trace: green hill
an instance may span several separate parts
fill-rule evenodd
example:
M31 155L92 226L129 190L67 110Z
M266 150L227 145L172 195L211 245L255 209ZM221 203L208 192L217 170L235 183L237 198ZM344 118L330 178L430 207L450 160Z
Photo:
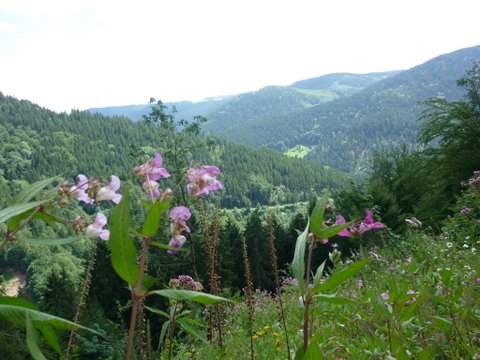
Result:
M316 106L282 115L238 123L226 130L223 126L217 131L226 137L251 146L266 146L285 153L300 145L307 149L305 158L321 164L330 166L359 175L364 174L369 158L373 151L406 143L413 147L417 131L417 119L422 110L422 101L434 97L444 97L448 100L457 100L463 95L462 90L456 86L456 81L465 75L467 69L471 68L473 61L480 61L480 46L460 50L437 57L423 64L380 81L350 96Z
M70 114L59 114L40 107L28 101L5 96L0 93L0 193L9 192L1 190L3 185L13 189L20 180L31 182L46 177L61 174L68 177L73 177L80 173L109 178L110 174L116 174L125 180L133 180L131 169L136 165L136 158L131 155L132 149L143 148L150 152L157 151L164 153L170 150L162 148L166 134L164 130L158 126L144 122L134 122L124 117L108 117L83 111L74 111ZM226 189L222 196L224 207L249 206L256 204L277 204L308 200L313 191L320 191L326 187L334 189L345 185L348 180L346 174L298 159L289 158L270 149L256 149L219 140L216 145L208 149L185 154L186 165L193 159L208 164L218 165L222 170L222 179ZM200 139L188 139L191 143Z

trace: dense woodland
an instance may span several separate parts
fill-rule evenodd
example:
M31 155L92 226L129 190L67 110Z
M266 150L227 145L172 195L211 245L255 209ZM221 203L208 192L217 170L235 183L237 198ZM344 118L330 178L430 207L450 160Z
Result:
M174 187L192 164L219 165L224 190L197 200L188 198L182 189L171 203L188 205L192 211L186 251L179 251L174 257L161 248L151 250L148 259L149 272L163 288L180 274L189 274L204 284L204 290L239 300L249 288L275 292L277 288L275 266L283 276L291 276L296 240L305 228L319 196L331 205L326 220L332 224L340 213L348 219L362 219L365 209L372 209L374 216L389 228L378 232L369 232L360 239L332 237L338 244L333 252L342 258L332 257L332 247L318 247L310 260L313 270L325 261L331 270L351 257L385 248L390 250L399 237L414 238L405 220L418 219L430 240L446 232L454 246L474 246L480 239L480 200L474 172L480 170L480 65L476 62L458 79L459 96L453 101L443 97L431 99L417 107L421 124L416 147L406 141L416 135L400 112L393 109L390 117L388 97L382 96L375 111L369 110L370 117L356 116L357 122L330 131L326 123L316 126L299 118L288 126L280 123L274 127L279 130L272 138L288 139L296 134L303 139L321 130L329 142L322 145L329 156L316 161L345 169L352 169L351 160L359 156L357 150L364 147L378 134L401 129L407 131L397 139L398 147L387 151L375 151L368 178L361 183L341 171L304 160L286 157L271 149L256 149L203 135L200 128L205 121L201 116L186 120L170 116L162 102L152 101L151 113L138 123L122 117L109 117L75 110L68 114L57 114L26 101L0 95L0 208L8 207L17 193L36 181L58 175L73 182L78 173L107 180L113 173L122 179L121 192L128 192L131 199L132 224L139 225L144 214L141 187L131 170L158 152L164 156L164 165L172 175L162 186ZM21 295L39 307L41 311L72 320L82 307L81 324L99 332L103 336L81 331L77 337L73 359L123 359L132 298L131 293L112 267L108 242L86 238L66 245L40 246L30 243L28 239L66 238L74 235L74 229L64 224L52 223L45 218L25 226L13 240L2 242L0 262L4 285L13 276L23 275L27 279ZM319 114L329 112L352 115L378 100L375 94L392 88L379 83L370 90L310 111ZM11 359L26 359L30 350L25 342L22 329L7 322L0 322L0 353ZM164 359L168 355L157 342L165 323L152 313L145 313L144 317L149 339L142 339L136 347L161 349L160 355L139 353L138 358ZM79 214L91 218L98 210L95 205L77 205L62 210L67 219ZM413 100L405 101L406 93L418 96L410 87L407 92L390 98L394 108L403 107L409 112ZM181 332L175 346L182 353L196 353L185 345L188 335ZM418 91L422 88L421 67L399 76L416 78ZM147 306L162 309L170 305L164 298L148 299ZM245 257L239 256L245 242L252 278L246 278ZM169 238L166 225L154 236L160 243ZM217 279L211 282L211 251L215 251L214 267ZM431 348L442 358L452 358L448 350ZM41 350L53 358L57 355L43 342ZM464 321L478 330L478 322L471 317ZM68 342L68 334L62 333L60 340L63 349ZM390 342L389 352L405 353ZM478 255L474 253L465 266L473 266ZM108 217L116 211L113 205L103 211ZM456 334L470 334L466 324ZM479 292L473 288L469 298L471 302ZM340 346L330 354L343 353L345 347ZM458 352L468 359L469 350L462 349ZM468 349L479 348L472 339ZM274 250L266 239L274 239ZM8 227L2 223L2 231L7 233ZM359 105L351 105L353 97Z

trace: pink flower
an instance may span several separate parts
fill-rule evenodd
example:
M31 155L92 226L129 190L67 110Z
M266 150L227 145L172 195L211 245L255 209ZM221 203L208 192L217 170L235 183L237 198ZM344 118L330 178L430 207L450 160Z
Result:
M182 231L190 232L191 231L186 222L192 216L188 208L184 206L179 206L172 209L170 213L170 217L172 221L170 225L170 228L172 236L180 235Z
M170 175L167 170L162 167L163 161L162 156L158 153L156 153L154 159L151 160L141 165L134 168L134 173L145 181L152 180L157 180L161 177L169 177Z
M107 224L107 220L106 216L102 213L97 213L96 217L95 222L87 227L86 232L86 236L89 237L93 237L98 236L103 240L108 240L110 235L110 234L109 230L103 230L103 227Z
M186 240L185 236L181 235L181 232L184 231L189 233L191 230L185 222L191 217L191 212L187 207L183 206L179 206L172 209L170 213L170 217L172 221L170 225L171 236L172 236L170 241L169 246L177 248L181 248ZM168 250L167 252L171 254L175 254L177 252L174 250Z
M160 197L159 185L156 181L152 180L148 180L143 183L143 188L146 192L148 196L152 198L157 198L159 195Z
M111 177L111 182L107 185L99 189L96 196L97 201L107 200L111 200L117 204L121 202L122 196L121 194L117 194L116 192L120 187L121 183L119 178L117 176L113 175Z
M182 247L186 240L186 237L182 235L174 235L170 240L168 246L173 247L178 249ZM170 249L172 250L167 250L167 253L172 254L176 254L176 250Z
M94 200L90 197L86 191L89 187L89 182L88 178L84 175L82 174L77 175L78 181L76 185L70 188L69 193L75 198L79 201L83 201L87 204L93 204Z
M220 169L215 166L203 166L203 165L198 168L190 168L187 172L187 176L190 182L187 186L187 191L190 196L199 196L203 194L209 194L210 191L214 191L218 190L223 189L223 184L215 176L220 173Z
M371 211L367 209L366 212L366 218L360 223L355 223L351 226L349 228L345 229L338 233L339 236L360 236L365 232L372 229L380 229L386 226L382 223L373 221L373 215ZM338 215L335 224L345 224L346 222L342 215Z

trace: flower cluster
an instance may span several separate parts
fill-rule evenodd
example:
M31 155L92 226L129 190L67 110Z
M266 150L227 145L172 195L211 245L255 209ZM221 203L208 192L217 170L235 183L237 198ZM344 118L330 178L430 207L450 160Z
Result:
M461 183L462 186L480 186L480 170L478 170L473 172L473 178L470 178L467 182L463 181Z
M209 165L210 166L203 166L203 165L198 168L190 168L187 172L187 176L190 182L187 186L187 191L190 196L199 196L205 194L206 196L209 192L223 189L223 184L215 177L220 173L220 169L218 167Z
M169 282L169 286L176 289L190 290L195 291L199 291L203 290L203 285L199 282L194 281L193 278L187 275L180 275L175 279L171 279Z
M367 231L374 229L380 229L385 227L384 223L374 221L372 212L368 208L365 212L366 216L364 220L358 223L354 223L354 224L338 233L339 236L347 237L356 236L360 236ZM335 224L345 224L346 222L342 215L338 215Z
M122 200L122 195L117 193L118 190L121 184L120 179L114 175L111 176L111 183L100 188L97 180L90 180L83 174L77 175L78 181L76 185L72 186L69 190L65 191L68 196L90 205L97 201L106 201L110 200L117 204Z
M170 175L167 170L162 167L163 161L162 156L158 153L156 153L154 159L150 160L143 164L134 168L134 174L143 180L143 188L149 197L156 198L160 196L159 183L157 182L161 177L168 178Z
M183 206L179 206L172 209L170 213L171 222L170 226L171 238L169 244L169 246L177 249L182 247L186 240L185 236L181 234L184 231L190 233L191 230L185 222L191 217L191 212L187 207ZM176 250L171 249L166 252L171 254L175 254Z
M60 185L59 190L60 195L63 196L62 204L66 205L69 201L66 199L72 198L89 205L93 204L100 201L108 201L110 200L116 204L120 203L122 196L121 194L117 193L121 185L120 179L116 176L112 174L110 183L103 186L96 180L89 179L83 174L79 174L77 177L78 180L76 184L72 186L68 186L68 182L66 181ZM110 231L102 229L107 223L106 215L100 212L96 216L94 223L87 227L85 235L88 237L99 237L103 240L108 240L110 235ZM83 226L83 221L80 216L76 220L72 221L77 231Z

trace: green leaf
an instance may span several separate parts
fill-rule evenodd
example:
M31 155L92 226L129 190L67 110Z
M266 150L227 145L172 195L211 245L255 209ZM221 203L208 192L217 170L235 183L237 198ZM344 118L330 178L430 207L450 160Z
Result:
M167 318L170 318L170 314L162 310L146 306L145 307L145 308L152 312L163 316Z
M54 329L49 325L45 323L39 322L38 321L35 325L42 333L43 337L48 343L58 354L62 354L62 350Z
M298 236L295 247L294 256L292 263L293 274L298 281L300 285L300 290L301 288L303 292L304 286L305 262L305 255L306 241L309 229L309 220L303 233Z
M333 289L345 281L356 275L361 271L363 267L371 261L370 259L367 259L356 262L340 271L336 272L332 275L323 283L316 286L308 292L310 297L321 292L325 292Z
M197 326L195 321L191 319L187 318L180 318L176 320L184 330L188 333L197 338L203 342L207 341L204 335Z
M314 285L318 285L321 279L324 269L326 262L326 260L318 267L313 279L313 283Z
M433 316L433 320L434 319L437 326L441 329L445 331L450 331L452 327L453 326L451 321L442 317L438 316Z
M170 320L168 320L164 322L162 326L161 331L159 338L159 349L164 340L164 339L166 335L167 330L170 325Z
M20 204L25 203L29 201L35 197L39 192L61 177L56 176L51 178L50 178L36 182L30 185L17 194L13 200L13 204Z
M45 203L51 200L50 197L49 199L45 199L40 201L33 202L20 204L16 204L8 207L0 211L0 223L3 223L15 216L22 214L27 211Z
M294 360L304 360L304 355L305 355L303 347L303 343L297 350L295 354Z
M324 216L325 206L327 202L327 198L321 198L323 199L318 199L310 217L310 232L317 234L321 231L324 226L323 222L324 220Z
M159 281L160 280L156 278L145 273L142 279L142 288L143 290L147 290L149 289Z
M48 360L43 354L40 349L39 344L39 335L30 318L27 313L25 321L26 325L26 342L30 353L35 360Z
M352 299L347 297L337 296L333 294L319 294L314 296L314 298L319 300L325 302L338 305L350 304L354 304L357 302L356 301Z
M177 248L170 246L167 245L162 243L152 241L150 244L151 245L158 247L162 249L169 250L173 250L177 252L183 251L187 251L187 249L183 248Z
M348 222L350 223L333 225L332 226L326 227L317 233L316 234L317 239L322 240L320 239L325 239L330 238L339 233L343 230L347 228L352 225L353 222Z
M21 298L12 297L4 296L0 296L0 305L12 305L29 309L34 310L38 310L38 308L37 307L26 300Z
M401 322L405 322L412 318L417 308L423 301L425 297L424 296L420 296L420 297L410 304L406 306L403 312L401 313L399 318Z
M72 243L81 240L85 238L85 235L80 235L82 236L77 236L65 238L53 239L44 239L26 238L22 238L21 240L30 244L39 245L60 245Z
M86 330L101 336L97 331L80 325L65 319L58 317L22 306L7 304L0 304L0 318L1 318L14 324L24 327L25 326L27 315L32 322L43 322L61 330L75 330L79 329Z
M423 349L418 355L418 360L429 360L433 358L433 354L432 347L433 346L429 345Z
M181 301L185 300L192 301L206 305L220 302L229 301L228 299L214 295L195 291L187 290L168 289L159 290L153 291L151 293L166 297L173 300Z
M318 340L315 336L311 341L303 357L303 360L323 360L324 358L320 348L318 344L319 342L319 338Z
M134 287L138 278L139 271L137 267L137 250L133 239L130 237L129 232L131 225L131 219L128 201L129 199L129 195L127 191L124 195L120 203L113 209L110 221L110 236L109 243L112 255L112 265L117 274L124 280Z
M150 237L154 236L157 232L160 226L161 221L163 213L168 210L170 203L170 199L165 201L156 201L149 211L143 225L142 232L144 236Z

